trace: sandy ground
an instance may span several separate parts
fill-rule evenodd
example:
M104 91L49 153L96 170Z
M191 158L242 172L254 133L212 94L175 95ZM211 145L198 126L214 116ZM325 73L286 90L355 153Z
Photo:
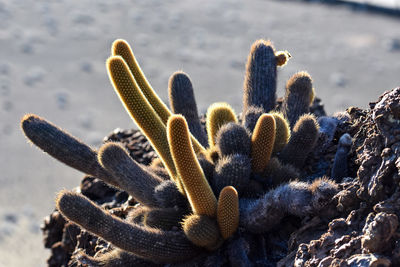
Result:
M53 210L55 193L64 188L71 188L79 184L81 174L57 162L28 144L19 128L19 120L26 113L35 113L48 119L93 146L97 146L104 136L116 127L131 128L133 124L116 97L106 75L104 63L109 54L111 42L117 38L124 38L130 42L148 78L161 97L166 101L168 76L179 68L191 75L200 112L204 112L212 102L227 101L239 112L241 108L243 75L248 51L253 41L260 38L271 38L278 50L289 50L293 57L287 66L279 72L279 95L283 94L285 81L297 70L308 70L313 77L317 94L325 101L326 110L330 113L352 105L365 107L383 91L400 85L400 18L354 11L344 6L327 6L315 3L283 1L217 1L208 0L186 1L131 1L125 0L105 1L90 1L0 0L0 240L0 266L44 266L48 253L42 246L39 226L43 217Z

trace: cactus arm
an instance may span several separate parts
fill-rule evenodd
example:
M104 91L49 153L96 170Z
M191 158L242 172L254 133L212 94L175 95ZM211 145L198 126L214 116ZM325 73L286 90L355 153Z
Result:
M240 154L250 156L251 150L251 142L250 133L245 127L233 122L230 122L223 125L218 131L216 138L216 145L218 146L218 150L221 156L225 156L235 154Z
M222 157L218 161L215 167L211 182L212 186L217 195L224 187L229 186L234 186L237 191L241 194L245 191L250 181L251 173L251 161L249 157L245 155L237 154L233 154L231 155Z
M193 88L190 79L186 73L177 71L170 77L169 82L168 90L169 94L170 105L173 113L178 114L182 114L186 119L189 126L190 131L193 135L204 147L208 146L207 136L200 121L197 109L197 105L195 99Z
M21 127L28 139L39 148L61 162L77 170L101 179L111 185L118 187L118 183L111 174L106 171L98 162L97 157L97 152L79 140L51 123L40 117L32 114L26 114L21 121Z
M218 226L217 222L212 218L206 215L192 214L185 218L182 224L184 233L191 242L197 246L206 248L209 250L214 250L220 246L222 242L222 240Z
M262 114L258 120L253 133L251 140L252 169L256 173L261 173L266 167L270 159L273 150L275 139L276 129L276 125L275 120L273 115L267 114Z
M120 187L132 196L139 202L147 206L152 207L157 206L157 201L154 196L154 190L163 180L145 169L132 159L121 145L114 143L107 143L100 148L98 155L99 161L104 168L117 180Z
M210 147L215 146L216 142L216 136L220 128L226 123L233 122L237 123L237 118L234 111L231 106L226 103L221 102L215 103L210 106L207 111L206 120L206 124L209 141L208 142Z
M289 140L291 135L289 123L282 113L276 112L271 112L270 114L274 117L276 125L276 130L275 141L273 150L273 154L279 152L285 147Z
M314 91L312 83L312 79L310 75L305 71L301 71L293 75L288 81L286 85L286 90L284 99L282 107L282 112L289 122L291 128L293 128L298 119L304 114L309 113L309 108L314 98Z
M124 267L128 266L143 267L161 267L162 265L150 262L138 257L131 253L124 251L120 249L113 249L112 251L93 257L87 255L82 252L73 257L78 260L83 266L100 267L110 266L113 267Z
M244 199L240 201L240 225L244 227L249 231L255 233L264 233L270 230L274 227L278 225L283 218L288 215L292 215L300 217L316 214L326 205L339 190L335 182L322 178L316 180L311 184L303 182L295 181L280 186L267 192L263 197L256 200L248 200Z
M239 205L238 194L234 187L228 186L223 188L223 189L220 193L218 201L217 216L217 220L221 234L224 239L227 239L235 233L238 227L239 223Z
M279 157L283 163L290 164L299 169L303 167L305 161L308 155L314 147L318 138L319 130L319 126L314 116L309 114L305 114L299 118L293 129L290 139L288 143L280 153Z
M84 228L90 232L103 238L119 248L151 261L167 263L178 262L190 259L199 252L184 235L182 231L163 231L156 229L143 227L138 225L128 223L107 213L87 198L79 194L66 191L61 191L57 198L57 208L65 217Z
M252 133L259 118L262 114L266 113L263 108L255 106L249 106L246 110L242 115L242 125Z
M165 126L169 117L172 113L168 108L162 101L150 84L146 78L130 47L128 43L125 40L119 39L114 41L112 45L112 56L120 56L124 59L138 86L149 103ZM196 153L199 153L205 150L198 140L192 136L192 140Z
M167 126L169 144L176 168L188 198L190 204L195 214L204 215L215 217L216 213L217 201L215 196L203 172L192 147L187 123L183 116L179 115L172 115L168 121Z
M165 126L143 94L140 89L134 78L129 70L127 65L123 59L117 55L107 60L107 68L110 79L117 93L128 112L141 130L148 139L160 157L164 165L173 179L175 178L177 174L168 145L166 130Z
M248 58L244 83L243 114L251 106L255 106L262 107L267 112L268 112L275 108L276 102L277 69L277 62L274 49L270 41L258 40L252 46Z
M118 39L113 42L112 47L112 56L121 56L124 60L128 66L136 82L144 95L148 101L162 121L165 124L171 114L168 108L161 100L154 90L145 76L131 49L129 45L126 41L121 39Z
M347 132L340 137L338 147L335 155L334 162L331 172L331 178L335 180L336 182L340 182L342 179L348 175L348 170L347 157L352 145L352 139L351 137Z

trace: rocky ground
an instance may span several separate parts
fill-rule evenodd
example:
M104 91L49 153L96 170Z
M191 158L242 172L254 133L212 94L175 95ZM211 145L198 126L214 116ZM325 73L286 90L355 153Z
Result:
M183 3L178 1L90 1L71 2L67 1L0 0L0 147L0 183L0 266L44 266L47 255L41 244L40 222L53 209L55 193L63 188L74 188L82 175L62 165L27 144L19 128L18 121L26 112L36 113L63 127L86 142L97 147L104 135L114 128L131 128L133 124L121 106L106 76L104 62L108 56L111 43L115 38L124 38L130 42L147 76L161 97L166 100L168 76L176 70L182 69L191 75L200 111L204 112L212 102L227 101L238 111L241 106L244 66L251 42L259 38L270 38L278 49L287 49L293 56L289 64L279 72L279 95L283 93L284 81L298 70L308 70L313 77L317 95L323 99L328 115L351 106L368 107L368 102L378 97L384 91L399 85L398 71L400 67L399 18L353 10L345 6L334 6L293 1L253 1L245 4L241 1L193 1Z

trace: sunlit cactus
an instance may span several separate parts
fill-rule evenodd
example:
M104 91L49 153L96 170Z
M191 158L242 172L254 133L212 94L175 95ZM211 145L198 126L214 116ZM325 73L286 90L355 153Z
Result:
M111 214L78 192L60 191L55 204L63 216L82 228L112 244L112 250L104 254L91 257L81 252L74 255L76 262L90 266L178 266L182 265L205 266L214 259L221 258L229 266L248 266L255 263L248 244L279 225L287 216L304 217L319 213L338 191L338 185L327 177L303 182L302 171L308 156L315 148L319 134L318 118L308 113L314 94L310 76L304 72L295 74L287 84L287 91L280 110L276 97L277 67L285 65L291 56L287 51L276 52L270 41L258 40L253 45L247 62L244 86L243 111L240 119L228 103L216 103L210 106L207 112L205 125L199 118L192 85L188 75L182 72L175 72L169 80L169 94L172 112L160 99L144 75L128 43L123 40L116 40L112 46L112 54L106 64L111 83L129 114L159 156L147 167L132 159L124 146L113 142L104 144L98 152L44 119L34 115L26 115L22 120L22 129L31 142L56 159L80 171L98 178L110 185L128 193L137 204L128 203L130 210L123 219ZM347 139L341 139L332 172L337 181L346 173L340 167L345 160L350 144Z

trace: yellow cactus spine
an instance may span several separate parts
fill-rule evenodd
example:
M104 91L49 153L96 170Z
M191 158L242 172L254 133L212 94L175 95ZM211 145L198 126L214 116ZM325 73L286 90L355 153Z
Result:
M290 138L290 128L289 123L285 118L283 114L279 112L271 112L270 114L274 117L276 125L276 130L275 141L273 151L273 153L280 152L288 142Z
M264 114L260 116L257 122L252 136L251 143L252 168L255 173L260 173L264 170L268 163L270 159L275 142L276 126L275 120L273 116L269 114Z
M167 124L168 140L174 163L192 209L195 214L204 215L215 217L216 214L217 202L216 198L209 184L197 159L191 143L188 126L184 117L180 115L172 115L169 119Z
M223 102L219 102L213 104L208 108L206 118L206 124L209 141L209 146L211 147L215 145L216 137L218 130L225 124L231 122L237 122L237 118L235 112L229 104Z
M160 157L164 165L173 179L177 176L176 170L173 161L169 148L167 135L165 126L143 94L122 57L118 56L113 56L108 59L106 63L109 77L122 103L132 118L148 139Z
M125 61L137 84L145 97L156 113L164 124L165 126L169 117L172 113L159 97L146 78L129 45L126 41L121 39L118 39L113 42L111 50L112 56L121 56ZM205 150L203 146L199 143L197 139L191 136L195 151L199 153Z
M221 234L224 239L227 239L235 233L238 227L239 223L239 205L238 194L235 188L231 186L227 186L222 189L219 196L217 211L217 220L220 230Z

